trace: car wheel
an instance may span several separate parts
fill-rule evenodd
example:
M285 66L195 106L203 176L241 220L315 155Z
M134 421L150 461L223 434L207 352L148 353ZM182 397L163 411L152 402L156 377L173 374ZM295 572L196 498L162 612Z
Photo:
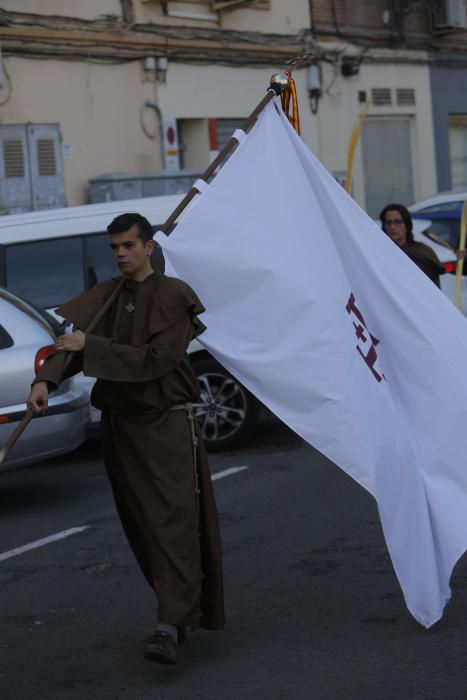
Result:
M200 401L193 404L194 410L199 423L202 437L208 450L215 451L240 447L248 435L250 435L256 423L261 404L249 391L224 368L218 362L211 358L193 359L192 365L201 387Z

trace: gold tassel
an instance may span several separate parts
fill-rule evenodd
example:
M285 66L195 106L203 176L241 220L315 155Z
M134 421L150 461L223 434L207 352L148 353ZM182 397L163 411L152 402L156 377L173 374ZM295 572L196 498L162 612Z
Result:
M292 125L296 132L300 135L300 122L296 86L290 70L283 71L289 77L289 85L282 94L281 97L282 108L289 121Z

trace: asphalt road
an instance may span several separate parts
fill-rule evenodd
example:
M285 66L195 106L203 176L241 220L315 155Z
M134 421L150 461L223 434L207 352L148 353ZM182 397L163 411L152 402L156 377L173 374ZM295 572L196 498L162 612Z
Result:
M0 561L0 700L110 699L115 700L268 700L285 699L340 700L462 700L467 697L467 560L461 561L453 576L453 598L442 621L426 632L407 612L386 550L373 499L347 476L278 423L265 424L248 447L235 453L211 456L212 473L218 474L236 465L249 467L216 480L215 487L221 521L225 563L227 629L222 633L195 632L180 653L178 666L172 669L143 660L142 640L153 631L154 605L152 595L133 560L116 517L101 459L99 442L95 442L66 457L31 467L0 473L0 554L71 528L88 526L78 533Z

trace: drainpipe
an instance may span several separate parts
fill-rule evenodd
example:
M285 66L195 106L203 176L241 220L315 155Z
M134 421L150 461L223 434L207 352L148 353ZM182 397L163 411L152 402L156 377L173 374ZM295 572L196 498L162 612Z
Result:
M313 0L308 0L309 11L310 21L310 25L311 35L312 39L316 38L316 34L314 26L313 5Z
M160 145L161 153L162 167L165 171L166 167L166 156L164 144L164 133L163 116L160 107L155 101L147 100L146 101L145 105L150 108L154 109L157 115L159 123L159 127Z

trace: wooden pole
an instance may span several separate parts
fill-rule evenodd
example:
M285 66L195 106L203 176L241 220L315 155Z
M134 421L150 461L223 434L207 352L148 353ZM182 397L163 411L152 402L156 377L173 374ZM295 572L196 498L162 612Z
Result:
M456 275L455 298L455 304L460 311L461 308L461 298L462 278L464 262L463 256L459 256L456 267ZM459 252L461 253L465 250L467 233L467 199L463 206L461 220L459 246Z
M357 144L360 137L361 131L371 103L369 99L364 109L358 117L349 140L347 164L347 173L345 189L348 194L351 194L353 178L353 169L355 153Z

